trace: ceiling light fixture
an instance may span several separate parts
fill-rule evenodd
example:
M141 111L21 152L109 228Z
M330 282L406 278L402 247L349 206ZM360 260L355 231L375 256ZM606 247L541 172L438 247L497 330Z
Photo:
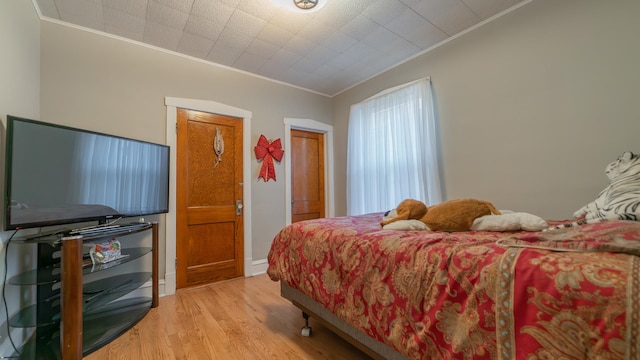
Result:
M313 8L317 5L318 1L319 0L293 0L294 3L297 8L304 10L309 10Z
M319 10L325 6L328 0L271 0L271 1L288 10L300 13L310 13L315 12Z

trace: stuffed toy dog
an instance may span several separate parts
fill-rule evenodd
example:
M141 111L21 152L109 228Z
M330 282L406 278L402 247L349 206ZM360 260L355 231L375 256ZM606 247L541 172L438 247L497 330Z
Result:
M428 207L420 201L412 199L405 199L395 209L397 215L392 218L385 218L381 223L382 226L401 220L418 220L425 224L431 231L470 231L475 219L487 215L493 214L500 215L500 212L488 201L473 199L457 199L447 201Z

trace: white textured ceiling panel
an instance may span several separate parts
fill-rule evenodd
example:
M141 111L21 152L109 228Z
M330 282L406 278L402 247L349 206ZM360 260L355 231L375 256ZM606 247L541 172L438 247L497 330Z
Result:
M228 0L34 0L43 17L133 40L258 75L330 96L334 95L402 62L494 16L529 0L327 0L326 6L313 13L296 13L282 5L282 0L256 0L252 1Z

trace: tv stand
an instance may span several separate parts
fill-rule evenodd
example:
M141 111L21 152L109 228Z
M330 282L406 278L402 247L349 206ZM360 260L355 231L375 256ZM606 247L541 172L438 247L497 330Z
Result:
M104 220L100 220L97 225L88 226L84 227L76 228L69 231L69 234L74 235L83 235L90 234L104 230L107 231L110 229L114 229L123 226L127 226L131 227L136 224L141 225L146 224L142 222L137 223L133 223L126 225L117 224L115 223L122 218L115 218L117 219Z
M94 226L75 229L72 230L68 233L72 236L77 235L81 235L85 236L89 234L91 234L103 232L107 232L113 229L119 228L122 225L116 224L112 224L114 225L100 225Z
M20 347L20 358L37 359L60 358L64 360L80 359L123 334L145 316L149 310L159 305L158 273L158 223L135 223L112 228L104 228L97 232L83 235L70 233L11 240L15 243L38 246L38 268L12 277L7 284L36 287L36 303L19 310L10 317L9 323L11 327L35 328L34 334ZM110 239L117 236L121 243L123 254L130 255L107 264L104 268L97 266L91 267L83 263L84 242L90 240ZM151 278L151 291L143 286ZM137 242L145 247L126 247L128 243L132 246ZM151 240L144 232L151 230ZM137 233L141 234L130 238L123 238Z
M62 238L62 278L61 289L62 293L61 312L62 326L61 337L62 359L81 359L83 355L83 343L81 334L83 333L83 305L82 246L85 239L108 237L125 234L131 230L142 230L142 226L133 226L130 230L125 226L109 228L103 227L101 232L91 235L70 236ZM157 254L158 236L158 225L155 223L150 226L152 230L153 265L152 270L152 308L157 307L159 303L158 288L158 258Z

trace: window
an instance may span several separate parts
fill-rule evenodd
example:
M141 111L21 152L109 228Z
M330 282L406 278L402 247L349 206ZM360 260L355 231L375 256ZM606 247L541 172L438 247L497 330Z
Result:
M347 176L347 215L355 215L389 210L405 199L410 198L420 200L429 205L441 202L441 192L436 139L436 128L430 80L426 78L387 90L351 107L348 132Z

